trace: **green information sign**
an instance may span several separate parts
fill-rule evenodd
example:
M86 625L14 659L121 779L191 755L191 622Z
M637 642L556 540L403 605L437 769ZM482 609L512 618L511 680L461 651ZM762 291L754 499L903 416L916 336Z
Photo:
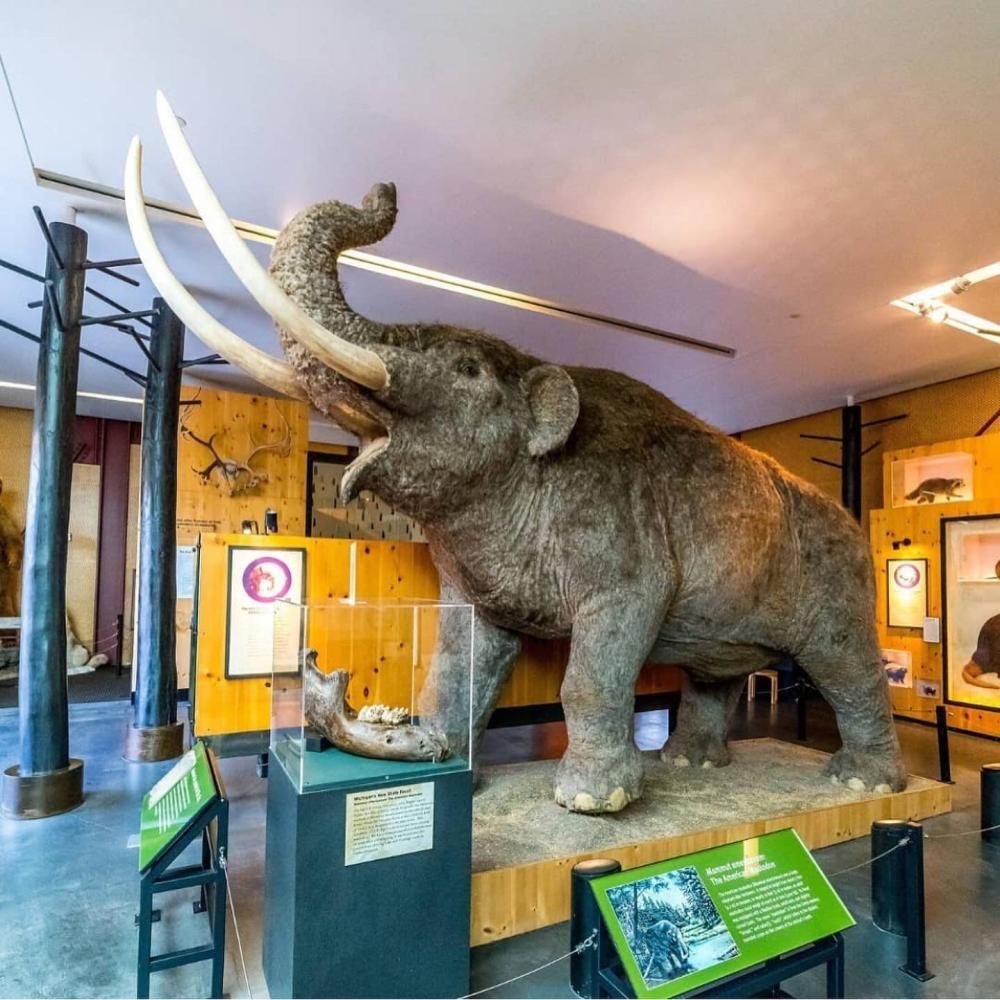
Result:
M599 878L591 882L602 914L637 997L673 997L751 967L853 925L854 920L794 830L788 829Z
M197 741L174 767L162 777L144 797L142 805L139 856L139 870L143 871L159 858L203 808L217 798L218 792L204 745Z

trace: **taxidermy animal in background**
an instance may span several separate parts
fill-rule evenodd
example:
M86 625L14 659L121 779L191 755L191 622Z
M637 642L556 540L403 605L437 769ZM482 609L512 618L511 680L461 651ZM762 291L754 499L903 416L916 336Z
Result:
M342 251L376 243L390 232L397 216L395 187L378 183L357 207L331 200L302 211L278 234L268 275L245 246L209 187L168 104L158 95L160 123L179 172L210 233L251 294L274 317L288 363L267 355L216 323L173 276L156 246L146 214L141 185L141 145L133 139L125 169L126 205L135 244L153 282L178 315L207 345L275 389L307 401L361 437L362 449L342 479L345 500L367 488L422 524L446 597L476 604L474 740L481 736L520 649L521 635L571 638L571 653L561 690L569 744L557 770L555 798L568 809L590 814L620 810L643 791L643 760L633 741L634 689L644 660L683 664L685 679L678 727L660 753L677 766L711 767L728 764L727 725L748 673L793 655L835 710L843 745L826 767L833 780L884 791L906 785L875 628L873 567L867 543L858 526L839 504L771 460L694 417L650 387L618 372L551 364L479 331L431 323L381 325L352 311L338 281L337 258ZM419 715L444 731L454 752L467 753L468 660L461 657L464 639L443 625Z
M257 456L267 452L273 452L285 458L290 454L291 440L290 427L285 416L279 412L285 428L283 437L275 442L259 444L251 436L251 440L255 446L246 459L242 461L221 456L214 445L215 440L223 432L215 432L206 440L198 436L185 425L181 425L181 431L187 438L209 450L214 459L202 469L192 468L204 484L210 483L214 472L218 470L222 484L228 496L234 496L244 494L254 489L259 485L268 481L267 471L253 468L252 464Z
M17 608L15 598L18 574L20 570L23 553L23 530L19 529L0 499L0 617L17 617ZM3 481L0 479L0 498L3 493Z
M915 500L919 503L932 503L939 497L949 500L959 497L959 493L965 486L965 480L961 478L931 478L921 482L911 493L907 494L905 498L909 500Z
M977 647L970 660L962 669L962 677L968 683L974 686L995 689L1000 689L1000 615L995 615L987 620L981 628L977 642Z

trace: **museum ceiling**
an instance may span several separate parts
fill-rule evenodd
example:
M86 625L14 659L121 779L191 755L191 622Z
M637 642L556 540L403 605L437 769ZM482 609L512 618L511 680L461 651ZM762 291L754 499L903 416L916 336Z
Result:
M1000 203L997 194L1000 5L990 0L949 5L911 0L814 4L760 0L752 4L508 0L490 5L441 0L410 4L198 0L151 5L101 0L84 5L46 0L0 8L0 48L34 168L120 189L127 142L136 131L144 137L147 196L188 204L157 128L153 95L161 87L187 123L186 133L231 216L273 229L311 202L333 197L357 202L376 179L397 182L401 209L395 232L375 252L401 261L735 348L735 359L690 350L648 336L542 315L354 269L345 274L353 304L378 319L439 320L485 328L551 360L622 369L730 431L839 405L849 393L862 398L988 368L1000 364L1000 346L893 309L889 300L1000 258ZM131 243L118 204L37 188L10 96L0 92L0 254L32 269L41 266L40 239L29 207L36 202L54 219L75 205L96 257L132 256ZM170 264L219 318L261 346L279 350L269 323L237 285L203 229L166 220L156 228ZM6 336L0 342L0 382L34 382L35 347ZM31 285L6 273L0 275L0 317L32 327ZM79 382L84 391L136 397L132 383L84 358ZM89 329L87 345L138 364L133 347L119 333ZM153 294L105 280L99 287L137 309ZM121 417L138 415L135 404L90 399L82 409ZM0 387L0 402L30 406L29 394ZM979 303L1000 303L996 289L977 289ZM222 383L248 386L236 372L214 373Z

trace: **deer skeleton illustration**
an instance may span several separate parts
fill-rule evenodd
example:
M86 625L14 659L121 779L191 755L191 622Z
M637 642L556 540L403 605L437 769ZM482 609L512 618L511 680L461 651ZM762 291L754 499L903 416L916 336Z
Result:
M221 456L214 443L222 432L213 432L206 441L182 423L181 431L187 438L209 450L214 459L202 469L191 467L205 485L210 484L214 471L219 470L221 481L229 496L241 495L268 481L267 471L253 468L252 463L256 457L267 452L273 452L284 458L290 454L291 438L290 427L286 418L278 411L285 428L283 437L275 442L258 444L251 433L251 441L255 446L246 459L242 461Z

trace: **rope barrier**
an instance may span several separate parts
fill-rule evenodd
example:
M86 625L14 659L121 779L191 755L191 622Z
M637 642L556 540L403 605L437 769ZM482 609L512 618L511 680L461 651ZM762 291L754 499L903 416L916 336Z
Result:
M860 863L833 873L825 873L827 878L833 878L870 865L879 860L889 855L910 843L910 838L906 837L892 847L869 859Z
M240 962L249 1000L253 1000L253 996L249 981L240 933L236 913L235 904L229 872L228 863L224 848L220 848L219 855L220 866L224 872L227 888L227 896L232 917Z
M461 1000L468 1000L526 978L584 951L591 947L596 947L598 931L594 930L587 938L570 951L524 973L493 985L465 995Z

